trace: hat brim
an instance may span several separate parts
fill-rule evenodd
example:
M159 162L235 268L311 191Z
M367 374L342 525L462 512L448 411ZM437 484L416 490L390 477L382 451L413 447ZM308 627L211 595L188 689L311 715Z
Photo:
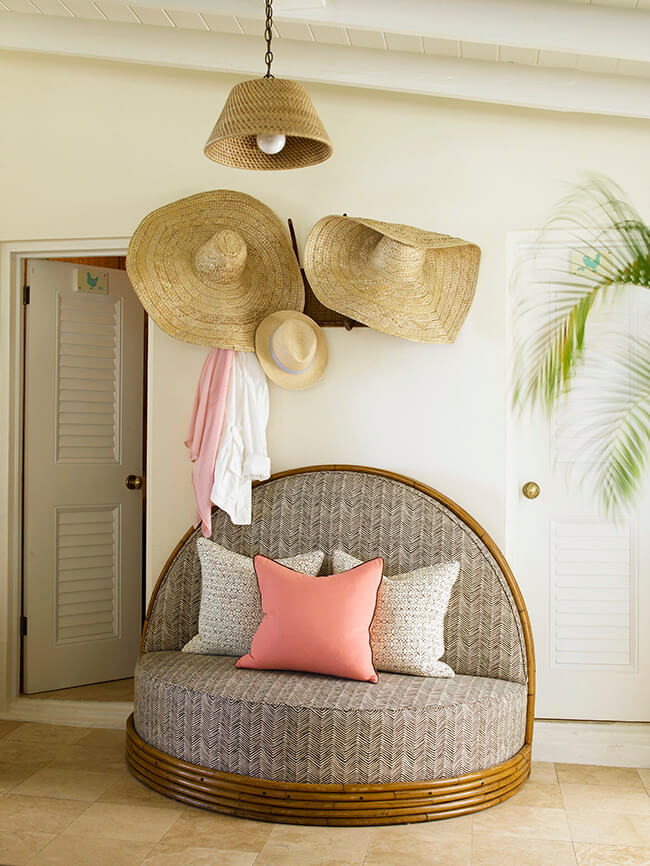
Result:
M127 271L133 287L150 317L165 332L178 339L191 343L238 350L253 351L255 346L254 337L257 326L270 313L279 309L303 310L304 304L304 288L299 267L283 225L273 211L251 196L231 190L216 190L197 194L161 207L144 218L133 235L127 256ZM193 269L193 256L197 249L222 228L240 233L247 245L246 266L237 281L226 284L212 283L200 278Z
M326 339L322 329L309 317L301 313L288 310L283 310L271 314L262 321L255 334L255 350L263 370L269 379L283 388L294 390L300 390L312 386L322 378L328 363L328 348ZM294 374L285 372L274 361L271 352L271 338L278 327L289 319L299 319L305 321L313 331L317 340L316 352L313 362L305 372Z
M378 331L418 342L453 342L469 310L475 293L481 252L477 246L461 239L406 226L338 216L327 216L316 224L309 235L305 250L305 271L314 293L323 304ZM372 250L383 236L425 251L424 262L420 273L408 282L376 268L371 261Z

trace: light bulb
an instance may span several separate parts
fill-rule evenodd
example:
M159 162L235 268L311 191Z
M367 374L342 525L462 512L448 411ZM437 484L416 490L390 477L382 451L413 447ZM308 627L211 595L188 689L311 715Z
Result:
M277 154L283 149L286 143L286 136L283 134L268 134L260 133L256 135L256 140L258 148L265 153L270 154Z

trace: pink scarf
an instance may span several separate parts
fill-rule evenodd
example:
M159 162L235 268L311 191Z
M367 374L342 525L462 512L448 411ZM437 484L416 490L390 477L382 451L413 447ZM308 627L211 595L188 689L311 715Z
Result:
M190 458L192 462L192 481L197 509L196 526L201 521L203 537L211 537L211 504L210 497L214 480L215 461L221 437L230 382L230 378L234 355L234 350L213 348L209 351L202 368L197 388L191 420L185 444L190 450Z

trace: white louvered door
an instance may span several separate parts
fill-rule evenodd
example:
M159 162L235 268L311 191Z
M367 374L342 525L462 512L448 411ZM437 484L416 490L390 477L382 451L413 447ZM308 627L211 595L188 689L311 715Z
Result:
M650 516L650 483L646 483L646 494L634 511L613 521L604 514L588 485L581 482L590 459L581 431L595 412L603 412L612 333L635 335L650 318L650 299L632 289L614 302L594 308L586 335L585 365L569 401L551 425L542 412L509 418L507 520L506 553L525 598L533 629L537 664L537 689L535 713L537 718L627 721L650 721L650 536L646 530ZM546 251L522 241L517 254L534 259L535 279L542 279ZM531 480L539 484L540 496L531 500L522 495L522 486ZM548 252L555 267L562 252L561 242Z
M31 693L132 676L138 649L141 624L142 562L142 493L124 486L127 474L142 475L143 357L144 313L124 271L81 267L71 263L29 260L30 302L26 309L25 402L24 610L28 630L23 642L24 692Z

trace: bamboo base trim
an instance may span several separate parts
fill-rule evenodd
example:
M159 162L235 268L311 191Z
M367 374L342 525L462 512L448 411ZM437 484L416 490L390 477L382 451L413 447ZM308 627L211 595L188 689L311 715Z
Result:
M175 767L173 758L161 759L152 757L145 752L137 752L131 748L133 759L142 765L142 770L160 774L171 771L179 781L198 792L220 790L239 799L246 800L252 797L254 802L261 801L286 806L288 800L297 807L303 802L318 803L318 809L332 808L343 800L347 803L359 803L362 809L369 803L390 800L393 806L407 805L409 801L425 799L435 796L437 802L456 801L467 793L472 795L478 790L486 792L500 788L522 770L527 770L527 764L523 757L515 764L498 773L470 783L444 786L426 791L416 789L409 791L392 791L387 785L385 790L361 794L340 792L329 794L319 792L299 791L290 789L283 791L264 789L262 779L259 788L226 782L218 778L212 779L206 784L204 777L188 773Z
M312 817L329 821L344 818L350 819L394 816L407 818L414 814L426 815L432 819L439 813L447 814L465 807L479 807L483 804L489 805L502 800L504 795L517 788L525 781L528 772L522 771L520 775L501 788L467 797L453 803L432 804L432 799L402 801L396 806L385 801L363 804L355 803L350 805L343 803L334 804L331 809L323 809L322 805L303 801L290 808L285 805L278 806L271 802L254 802L249 798L242 800L227 795L207 794L186 787L180 788L160 775L151 773L134 760L130 765L139 778L145 778L154 783L156 788L174 796L181 794L203 808L212 808L217 804L235 813L243 809L262 818L283 816Z
M417 806L430 805L434 797L437 809L448 803L454 804L469 798L486 797L493 792L499 792L514 779L518 779L529 771L523 760L515 769L506 771L497 778L493 777L481 784L476 784L469 788L459 786L455 792L449 793L444 789L426 794L422 792L414 792L408 799L403 793L398 798L391 790L363 796L351 796L345 800L340 793L327 800L311 797L306 793L282 797L269 797L263 789L256 793L245 793L237 791L217 780L208 785L202 780L182 778L182 786L196 797L216 794L223 798L255 804L262 804L265 809L270 807L287 808L293 811L301 808L324 810L325 814L343 808L350 810L377 808L388 808L395 810ZM131 749L130 761L142 774L156 776L160 785L166 782L172 768L169 763L153 761Z
M513 758L495 767L452 779L426 782L369 785L317 785L275 782L216 771L177 759L151 746L141 739L135 730L132 715L127 722L127 761L133 775L154 790L169 797L194 806L244 818L284 823L348 826L407 823L458 816L490 807L510 797L524 784L530 772L530 745L526 744Z

